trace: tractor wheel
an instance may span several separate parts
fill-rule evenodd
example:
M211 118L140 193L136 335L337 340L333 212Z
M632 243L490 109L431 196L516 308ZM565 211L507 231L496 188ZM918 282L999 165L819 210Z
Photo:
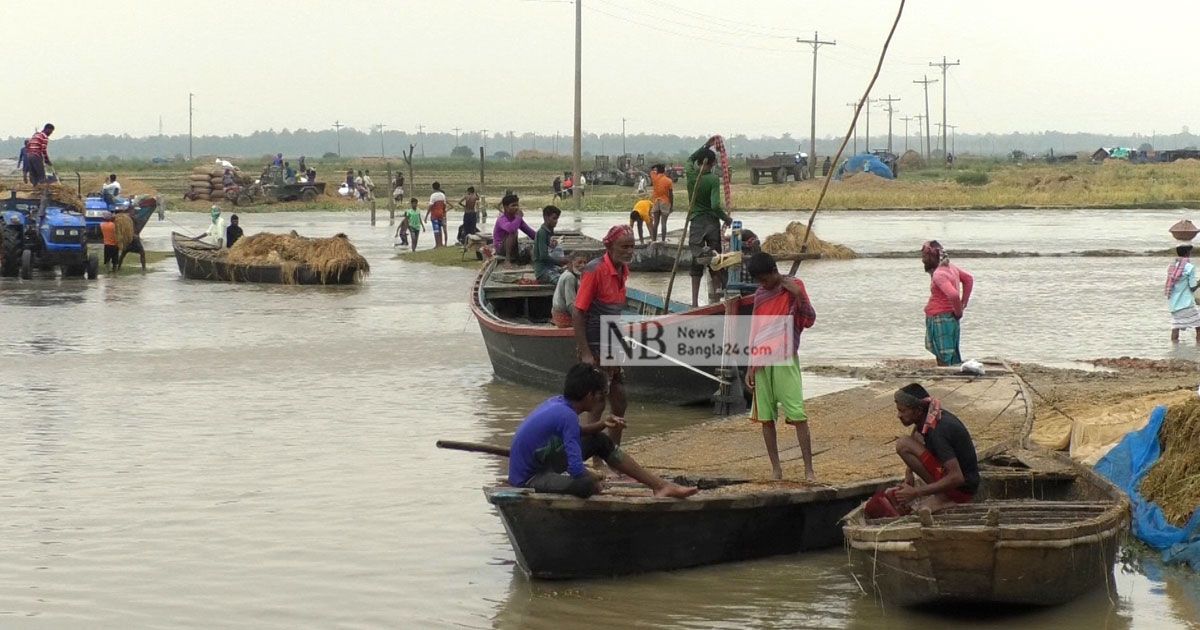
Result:
M751 173L751 181L752 185L757 185L760 183L759 178L759 174L758 170L754 169Z
M32 270L33 266L32 262L32 251L27 249L22 251L20 259L20 277L27 280L32 278Z
M781 167L776 168L772 176L773 183L782 183L786 182L786 170Z
M98 276L99 260L94 256L88 256L85 264L86 268L86 277L90 280L95 280Z
M303 189L300 194L300 199L305 202L311 202L315 200L317 196L317 192L315 188L309 187Z
M13 228L3 228L3 237L2 250L0 250L0 276L9 277L17 277L19 272L21 253L23 250L21 243L21 235L19 229Z

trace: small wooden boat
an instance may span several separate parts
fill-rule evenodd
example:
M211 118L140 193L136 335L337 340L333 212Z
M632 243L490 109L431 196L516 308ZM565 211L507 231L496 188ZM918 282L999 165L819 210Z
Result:
M560 391L565 374L578 360L573 328L556 328L550 321L554 285L531 283L532 273L529 268L501 269L495 259L483 265L473 287L470 307L479 324L494 372L501 379L551 391ZM633 399L648 400L677 405L699 404L710 401L719 384L711 378L680 366L632 365L624 367L627 396ZM629 287L627 291L627 315L656 315L655 322L665 327L680 326L693 316L724 316L724 304L718 303L694 309L683 303L672 301L668 315L661 297ZM752 296L746 296L736 305L740 313L749 314L753 307ZM713 368L701 368L703 372L712 373Z
M670 272L674 266L677 252L680 256L678 269L684 273L692 263L693 253L687 246L679 254L678 243L683 230L674 230L668 234L668 241L649 241L635 245L633 259L629 265L631 272ZM590 259L603 255L605 248L600 240L584 235L577 231L563 231L556 234L559 239L559 245L567 256L582 255Z
M1061 604L1102 585L1110 584L1116 552L1129 523L1129 502L1116 487L1091 470L1056 452L1015 450L981 461L981 483L975 502L938 511L887 519L867 519L861 506L846 516L844 530L852 571L861 585L871 589L886 603L905 606L949 602L1024 605Z
M179 269L185 279L259 283L315 285L320 284L354 284L361 281L365 270L353 267L347 268L330 277L323 277L319 271L305 265L274 264L270 265L233 265L226 260L227 250L206 242L177 233L172 233L172 244Z
M985 377L969 377L934 369L884 382L876 382L808 400L806 406L813 433L814 463L820 484L804 484L798 449L780 441L785 481L772 481L759 427L740 417L719 420L634 441L624 447L639 463L663 477L702 488L696 496L685 500L657 499L641 486L620 485L588 499L541 493L500 484L483 490L500 515L521 568L534 579L588 578L690 567L834 547L843 541L842 518L876 491L899 482L902 464L894 452L894 439L904 431L895 417L894 390L917 379L965 422L982 454L1009 448L1028 433L1032 410L1017 376L994 363Z

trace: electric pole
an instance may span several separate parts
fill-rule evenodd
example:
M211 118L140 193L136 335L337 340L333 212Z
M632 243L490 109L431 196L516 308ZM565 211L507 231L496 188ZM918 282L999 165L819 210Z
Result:
M942 150L944 154L946 150L946 133L947 111L947 71L949 67L960 65L960 61L948 62L944 55L941 63L933 62L928 63L932 67L941 67L943 76L942 78L943 92L942 129Z
M853 143L853 148L854 154L858 154L857 144L858 140L857 129L857 119L855 119L852 126L854 138ZM846 105L851 108L853 114L857 109L858 103L854 102L846 103Z
M455 133L455 147L456 149L459 145L460 132L461 128L456 127L452 129Z
M484 129L480 132L481 136L481 147L486 148L487 133L488 129Z
M927 162L931 159L930 136L930 123L929 112L928 89L928 84L939 82L935 79L931 80L924 75L922 80L914 80L913 84L922 84L924 89L925 103L925 113L924 117L925 125L925 155Z
M162 117L160 114L159 118L158 133L159 137L162 137L163 133L162 128Z
M622 116L622 155L627 155L626 142L626 125L627 119Z
M889 153L893 152L892 116L895 111L892 103L900 101L899 97L893 98L890 94L885 98L879 99L880 102L885 102L887 106L886 110L888 114L888 140L887 149Z
M381 158L385 158L384 139L384 129L385 125L382 123L378 123L377 126L379 130L380 135L381 153Z
M938 123L937 125L942 131L944 138L947 127L950 131L950 155L955 153L953 142L954 142L954 136L953 132L957 127L957 125L949 125ZM943 147L943 151L946 149Z
M809 163L810 177L815 174L816 153L815 152L815 122L816 100L817 72L817 53L820 46L825 45L835 46L837 41L820 41L817 31L814 31L814 35L811 40L807 40L799 38L796 39L797 43L811 44L813 61L810 127L810 142Z
M194 94L189 92L189 130L188 132L189 160L193 160L193 100Z
M909 121L914 120L915 117L909 116L901 117L901 119L905 124L905 152L909 151L909 138L908 125Z
M581 90L582 64L581 60L582 28L582 0L575 0L575 64L573 142L572 168L573 174L572 181L578 182L581 172L581 151L582 143L581 106ZM576 208L575 223L578 227L582 222L582 207L583 193L577 195L573 194Z
M876 99L867 98L865 105L866 116L865 123L865 153L870 153L871 149L870 148L870 112L872 104L879 101Z
M340 159L341 156L340 133L340 129L346 125L341 124L339 120L335 120L335 123L332 125L335 129L337 140L337 154Z
M422 123L417 125L418 129L419 143L421 150L421 156L423 160L425 158L425 154L423 142L423 127Z
M508 131L508 136L510 143L510 159L515 159L514 131Z

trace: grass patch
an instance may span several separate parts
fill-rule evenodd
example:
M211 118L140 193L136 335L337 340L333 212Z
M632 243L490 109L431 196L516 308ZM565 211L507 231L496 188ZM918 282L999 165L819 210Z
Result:
M143 274L137 253L130 253L126 257L122 268L117 272L112 272L110 267L101 265L99 271L100 275L109 276L129 276ZM154 268L154 264L175 257L172 251L146 251L147 273L154 272L160 270ZM103 249L92 248L91 254L103 260Z
M394 259L409 262L425 263L438 266L455 267L476 270L482 266L482 261L477 260L473 253L464 253L459 245L421 250L414 252L406 250L395 255Z
M954 180L958 184L966 186L981 186L986 185L989 181L989 177L986 172L978 171L962 171L955 175Z

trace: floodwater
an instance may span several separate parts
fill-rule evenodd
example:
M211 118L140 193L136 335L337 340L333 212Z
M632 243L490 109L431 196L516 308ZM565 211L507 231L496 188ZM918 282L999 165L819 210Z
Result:
M983 616L956 611L909 611L880 606L850 578L842 550L621 579L534 584L520 574L500 522L480 493L504 468L492 457L436 450L440 437L504 443L522 417L547 394L495 381L465 300L472 273L393 260L389 227L370 228L363 213L243 215L246 231L297 229L306 234L348 233L374 266L364 286L318 288L236 285L183 281L169 259L147 274L96 280L0 280L0 383L3 521L0 549L0 628L411 628L792 627L859 628L1055 627L1062 629L1195 627L1200 621L1200 581L1133 552L1117 570L1115 593L1100 591L1060 608ZM1053 363L1112 355L1197 358L1194 346L1169 347L1161 288L1167 259L1046 258L961 261L977 278L977 291L964 322L964 353ZM1170 244L1166 229L1182 212L1074 211L826 215L816 225L821 236L868 252L912 249L931 236L953 247L995 250L1158 249ZM928 280L916 260L805 261L802 274L818 312L817 326L803 338L802 359L809 364L924 356L921 307ZM634 404L628 414L634 436L703 421L707 411ZM148 248L166 249L171 228L199 234L206 217L169 213L167 222L152 221L145 234ZM746 214L747 226L767 235L794 216ZM588 215L583 229L597 236L620 215ZM806 378L810 396L846 385L845 381ZM663 279L642 277L641 286L661 286Z

